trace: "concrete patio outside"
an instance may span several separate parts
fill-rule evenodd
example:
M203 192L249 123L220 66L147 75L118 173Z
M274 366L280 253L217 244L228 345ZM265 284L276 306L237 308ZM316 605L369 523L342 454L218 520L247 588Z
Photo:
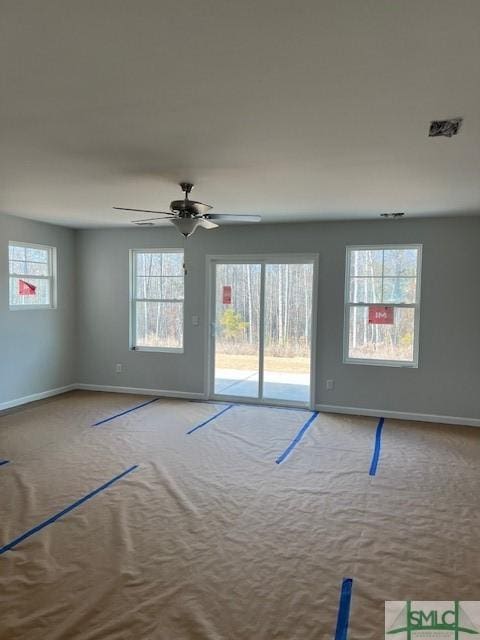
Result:
M267 399L292 401L308 403L310 399L310 373L296 373L273 371L264 371L264 390L263 397ZM220 395L244 397L258 397L259 376L256 370L217 368L215 372L215 394Z

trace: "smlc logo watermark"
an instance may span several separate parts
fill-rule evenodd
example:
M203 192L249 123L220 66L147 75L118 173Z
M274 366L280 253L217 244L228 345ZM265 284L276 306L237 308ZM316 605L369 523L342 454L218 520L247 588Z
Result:
M461 640L474 639L477 635L480 639L480 601L385 601L385 640Z

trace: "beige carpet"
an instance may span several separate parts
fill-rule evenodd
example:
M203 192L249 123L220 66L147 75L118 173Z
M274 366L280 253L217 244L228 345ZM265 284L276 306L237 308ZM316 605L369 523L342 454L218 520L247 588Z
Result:
M74 392L0 417L0 457L11 461L1 467L0 548L136 464L135 469L70 512L0 555L0 639L10 640L333 640L335 633L340 589L343 577L354 578L348 637L352 640L376 640L384 637L384 600L480 600L479 508L480 430L386 420L377 475L369 476L377 419L320 414L284 463L274 464L309 416L307 412L237 405L191 435L185 433L223 408L219 405L162 399L96 427L90 425L148 400L139 396Z

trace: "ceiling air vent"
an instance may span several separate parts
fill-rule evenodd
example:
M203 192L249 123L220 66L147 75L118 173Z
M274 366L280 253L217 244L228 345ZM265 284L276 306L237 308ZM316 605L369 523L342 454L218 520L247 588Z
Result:
M457 135L463 121L463 118L451 118L453 119L441 120L437 120L431 121L430 126L429 133L429 137L451 137Z
M381 217L385 219L397 219L402 217L406 214L403 212L389 212L387 213L381 213L380 216Z

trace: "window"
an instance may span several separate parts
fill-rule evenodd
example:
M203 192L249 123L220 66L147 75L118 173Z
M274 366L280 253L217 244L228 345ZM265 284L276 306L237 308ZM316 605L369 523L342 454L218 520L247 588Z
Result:
M420 292L421 246L392 245L394 246L347 247L345 308L344 347L344 362L353 363L417 367L418 363L418 337Z
M135 250L131 252L131 347L136 350L151 350L179 352L183 351L184 302L184 259L183 250L171 249L164 250L152 249L147 251Z
M52 247L14 242L9 242L9 303L10 309L41 309L54 308L56 304L56 249Z

